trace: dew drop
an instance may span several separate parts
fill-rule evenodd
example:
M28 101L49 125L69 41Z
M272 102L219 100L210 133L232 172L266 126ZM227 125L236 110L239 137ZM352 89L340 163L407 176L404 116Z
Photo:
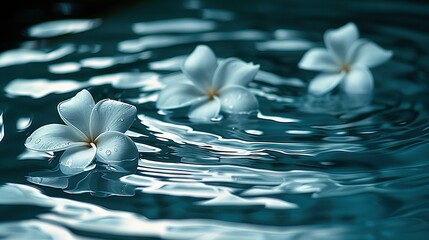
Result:
M107 126L106 131L110 131L110 128L108 127Z
M110 156L111 155L111 151L110 150L106 150L106 155Z
M30 143L32 141L32 137L29 137L27 138L25 143Z
M41 139L40 138L36 140L35 143L37 144L41 142Z
M115 147L114 151L117 152L118 151Z
M120 121L123 122L125 120L122 118L120 118Z
M39 184L42 183L42 178L38 177L32 177L28 179L32 181L31 182Z
M65 164L67 167L71 167L72 163L70 159L68 159Z

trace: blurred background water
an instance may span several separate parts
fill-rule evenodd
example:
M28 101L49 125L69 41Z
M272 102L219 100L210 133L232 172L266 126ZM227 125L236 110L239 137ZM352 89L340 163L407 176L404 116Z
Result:
M371 1L300 0L276 1L149 1L17 1L12 7L1 10L8 19L1 24L4 34L1 41L0 66L0 153L0 238L9 239L332 239L425 239L429 231L429 122L428 82L429 60L429 3L422 1L379 0ZM137 143L140 153L137 173L123 174L95 170L70 177L63 176L57 169L58 155L27 151L23 144L27 136L42 125L62 122L55 109L58 103L73 96L82 88L89 89L96 101L109 98L135 104L138 109L138 117L127 134ZM261 71L249 87L261 103L259 113L251 115L223 115L220 121L209 123L193 123L181 115L158 111L155 106L157 94L164 86L183 80L180 70L181 61L199 44L209 45L220 58L235 57L261 65ZM299 70L296 64L310 47L323 46L323 31L339 27L348 22L356 23L363 36L394 52L393 60L373 70L375 90L373 101L367 107L351 110L340 109L334 98L315 106L306 96L306 86L315 73Z

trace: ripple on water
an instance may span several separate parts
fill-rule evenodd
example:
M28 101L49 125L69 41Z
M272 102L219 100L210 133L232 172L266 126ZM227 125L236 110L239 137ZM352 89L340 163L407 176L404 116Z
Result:
M142 22L133 24L132 27L133 31L138 34L144 34L165 33L185 33L200 32L209 31L215 29L217 24L213 21L197 19L187 18L182 18L180 19L173 19L163 20L151 22Z
M28 35L36 39L20 48L0 53L0 70L4 71L5 85L0 106L0 138L3 157L14 171L5 170L3 180L16 173L22 175L5 181L20 181L26 176L28 185L6 184L0 187L0 204L12 209L17 205L40 206L42 213L32 216L17 212L17 221L0 223L0 232L10 238L71 239L86 237L118 238L127 237L156 237L167 239L412 239L427 231L428 168L427 163L429 132L427 94L427 34L419 27L425 19L423 3L382 3L371 1L342 4L327 0L313 8L305 7L301 1L292 1L278 7L276 2L265 3L249 2L247 8L232 4L226 9L206 8L216 6L204 1L169 2L168 6L157 0L111 20L73 19L42 23L29 28ZM98 159L82 173L72 176L64 175L58 168L59 154L22 151L22 141L35 129L58 118L55 107L66 95L86 87L98 98L110 98L133 103L138 107L138 119L126 134L135 141L140 154L139 162L125 161L106 162ZM259 100L259 113L236 116L224 113L217 121L205 124L192 122L185 117L187 108L176 112L157 110L155 106L159 90L174 83L189 81L180 71L182 62L197 44L208 44L220 54L219 64L227 57L238 57L262 66L249 88ZM376 88L373 96L326 96L315 98L306 95L308 83L316 73L297 70L296 65L308 48L323 45L323 30L343 25L341 20L355 19L365 37L396 53L392 60L372 71ZM369 12L383 14L383 23L376 21L367 22L355 16L364 16ZM417 24L411 17L399 25L397 15L410 16L413 12L419 16ZM113 156L119 152L116 148L98 148L101 154ZM47 39L65 34L71 35L53 42ZM164 9L168 16L160 17L158 9ZM364 107L355 109L357 103L370 103ZM20 97L30 97L41 101L28 101ZM180 15L173 16L169 13L171 9ZM44 107L33 107L42 102ZM81 194L76 199L70 194Z
M46 38L59 36L61 35L77 33L89 30L99 26L101 23L101 19L68 19L66 20L60 20L40 23L29 28L27 32L29 36L37 38Z
M4 134L4 130L3 115L3 111L0 110L0 142L3 140L4 136L5 132Z
M49 51L45 51L36 49L15 49L4 52L0 54L0 67L5 67L14 65L23 64L34 62L47 62L55 60L63 57L70 54L75 51L75 47L72 45L63 45L54 50Z

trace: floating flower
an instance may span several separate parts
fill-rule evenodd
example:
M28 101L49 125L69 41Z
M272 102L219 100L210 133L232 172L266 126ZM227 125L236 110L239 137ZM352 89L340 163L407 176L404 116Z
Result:
M25 145L28 149L39 151L61 151L65 150L59 160L61 171L65 174L72 175L95 168L96 161L109 166L119 166L122 161L137 161L139 154L136 145L130 138L123 134L132 124L136 116L137 109L131 105L117 101L106 99L102 100L95 104L91 94L86 90L82 90L73 97L58 104L58 111L60 116L67 125L59 124L51 124L41 127L31 134L27 139ZM121 169L114 169L120 172Z
M167 87L160 92L157 104L157 108L165 110L173 109L190 106L188 116L192 119L208 120L218 116L220 111L231 113L248 113L258 109L258 103L256 97L245 87L255 76L260 67L251 63L246 63L241 60L234 58L229 58L219 63L214 53L208 46L199 45L192 53L182 64L182 72L191 82L177 83Z
M316 95L324 95L340 85L343 92L347 94L371 94L373 87L373 78L369 68L379 65L391 58L392 52L383 49L376 44L364 39L358 39L359 33L356 24L349 23L344 26L335 30L329 30L325 33L324 40L327 49L319 48L312 49L307 52L299 63L299 67L306 70L316 70L325 72L315 77L311 82L309 86L309 93Z

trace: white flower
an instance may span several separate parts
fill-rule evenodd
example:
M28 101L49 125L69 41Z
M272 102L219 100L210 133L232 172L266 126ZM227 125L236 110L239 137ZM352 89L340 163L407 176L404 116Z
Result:
M130 138L123 134L132 124L135 119L137 110L134 106L117 101L106 99L102 100L95 104L91 94L86 90L82 90L72 98L58 104L58 111L60 116L67 125L59 124L51 124L41 127L32 133L27 139L25 145L28 149L39 151L60 151L65 150L60 159L60 168L63 173L72 175L95 168L96 161L109 166L118 164L122 161L137 161L139 154L136 145Z
M315 48L308 51L299 63L301 69L322 71L326 72L315 77L311 82L309 86L309 93L316 95L322 95L328 93L339 85L344 93L349 94L368 94L372 92L373 86L373 78L369 68L382 64L392 56L392 52L383 49L376 44L364 39L358 39L359 33L356 24L350 23L336 30L329 30L325 33L324 38L326 49L320 48Z
M188 114L189 118L207 120L217 117L221 110L230 113L247 113L258 109L258 103L256 97L245 87L255 76L259 69L259 65L254 65L235 58L229 58L219 64L215 55L209 47L204 45L199 45L192 53L182 64L182 71L187 78L192 81L189 83L177 83L167 87L160 92L157 103L157 108L165 110L191 106Z

